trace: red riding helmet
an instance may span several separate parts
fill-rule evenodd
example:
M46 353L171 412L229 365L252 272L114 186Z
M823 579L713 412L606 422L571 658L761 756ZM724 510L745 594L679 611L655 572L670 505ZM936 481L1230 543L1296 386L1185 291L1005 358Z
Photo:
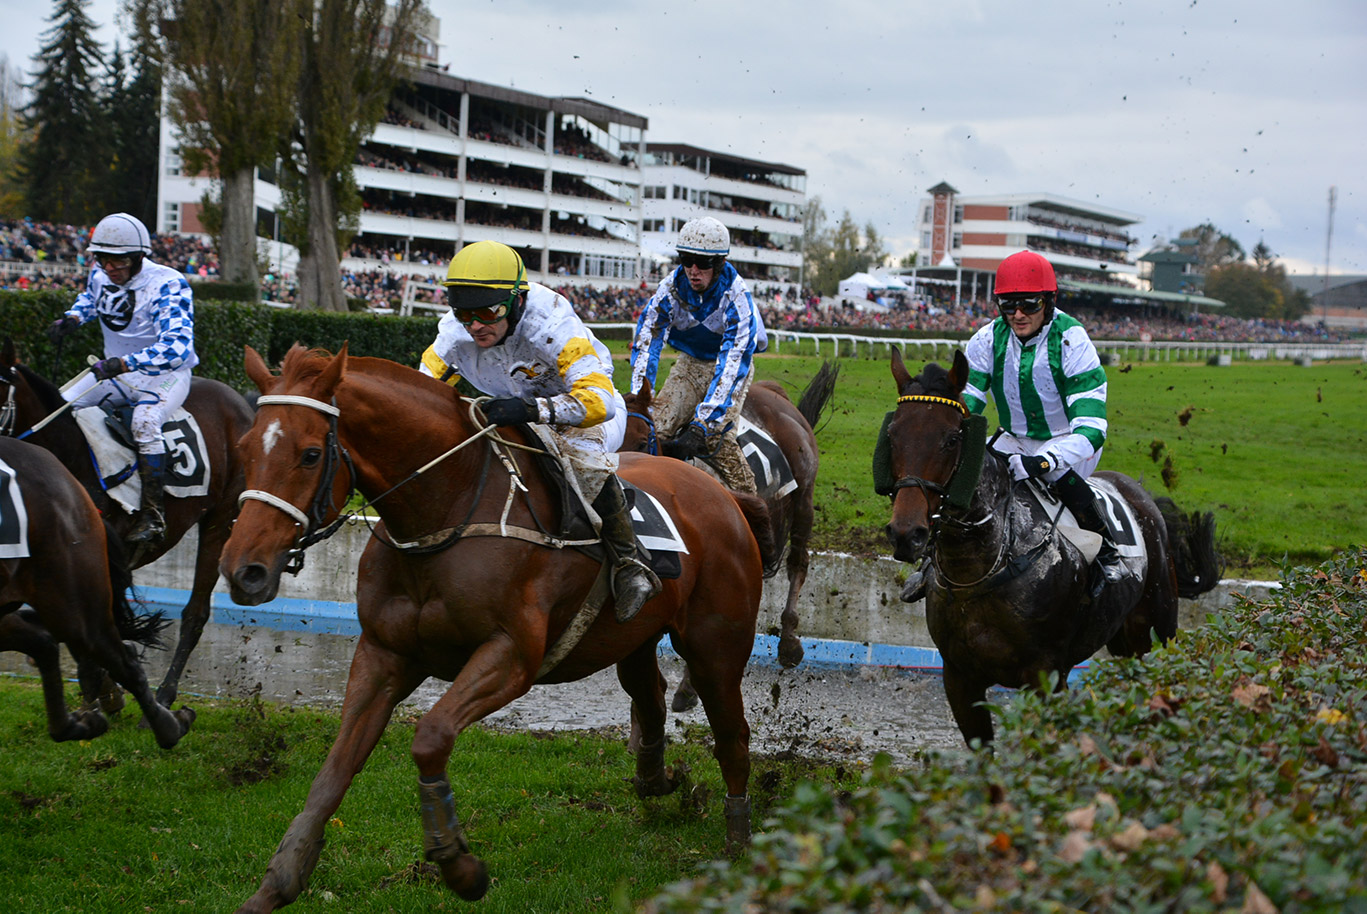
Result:
M1038 253L1026 250L1010 255L1001 262L996 273L994 293L999 296L1017 294L1027 294L1057 291L1057 283L1053 267L1048 260Z

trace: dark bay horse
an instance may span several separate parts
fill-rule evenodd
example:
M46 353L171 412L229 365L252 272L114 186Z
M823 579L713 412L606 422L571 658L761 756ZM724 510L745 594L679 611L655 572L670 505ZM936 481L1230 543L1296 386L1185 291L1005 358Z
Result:
M153 646L164 623L160 616L137 616L125 593L133 578L117 541L107 538L106 525L84 488L49 451L23 442L0 437L0 534L0 547L17 544L19 526L26 526L27 555L0 557L0 651L19 651L33 658L40 673L50 736L56 741L93 739L108 730L108 720L98 708L69 712L64 699L65 684L60 667L59 644L66 644L73 657L89 670L105 670L137 700L161 748L172 748L188 730L196 714L186 707L172 713L154 699L133 643Z
M234 444L252 424L253 412L243 397L222 382L196 377L183 407L195 416L203 438L204 455L209 465L208 493L197 497L177 497L166 493L166 535L158 545L139 549L129 557L133 568L143 567L165 554L194 526L199 531L191 595L181 614L179 637L172 659L157 693L157 701L168 708L177 697L179 680L210 616L210 597L218 576L218 557L229 534L242 488L242 469ZM6 340L0 351L0 412L0 434L20 437L64 404L58 387L18 361L12 341ZM25 439L52 451L83 485L120 539L132 529L137 515L126 512L105 491L92 462L89 446L70 409ZM169 442L172 471L188 458L177 442Z
M831 397L838 374L837 364L825 362L803 391L796 406L778 381L754 381L742 409L743 416L769 433L782 452L792 470L797 489L770 498L768 505L776 544L787 547L786 564L788 590L782 615L777 658L782 666L789 669L801 663L804 651L796 632L799 621L797 603L809 569L809 543L814 521L814 489L820 459L814 430ZM652 394L645 384L640 392L624 395L629 417L621 451L658 452L651 410ZM686 673L673 702L674 711L686 710L695 704Z
M521 448L534 440L520 428L486 429L470 402L440 382L391 361L348 357L345 344L337 355L293 347L276 377L254 350L246 349L246 372L262 391L254 427L241 441L248 488L238 522L223 552L221 568L236 602L252 606L275 598L282 570L335 519L354 487L382 516L358 566L357 609L361 630L351 667L337 740L244 912L270 911L296 899L321 853L325 826L381 736L397 704L430 676L452 684L416 726L411 752L418 770L426 857L438 863L448 886L466 900L481 898L488 886L487 868L471 851L457 817L446 769L456 738L465 728L524 694L535 684L574 681L615 663L620 684L631 698L638 795L662 795L674 789L664 770L664 681L657 664L657 642L666 632L691 668L714 735L714 753L726 785L725 816L728 847L749 841L749 735L740 686L753 641L766 553L756 535L769 529L763 500L729 493L707 474L673 460L624 455L621 476L665 506L686 546L681 573L625 625L605 605L581 611L599 579L600 562L574 548L558 548L548 535L560 529L560 498Z
M1153 634L1164 643L1177 632L1178 596L1193 596L1212 589L1220 577L1211 521L1183 534L1169 528L1155 500L1130 477L1109 471L1093 474L1128 504L1135 518L1126 564L1143 571L1107 588L1095 606L1088 597L1088 561L1054 526L1054 519L1023 486L1013 483L1005 458L982 446L982 425L978 425L978 456L982 456L980 477L973 484L972 422L961 398L969 368L963 352L956 352L951 370L931 362L916 378L909 375L896 348L892 349L891 368L899 396L886 426L887 483L878 486L892 495L892 519L887 528L898 560L915 563L930 549L925 608L928 629L942 656L944 685L950 708L966 742L990 742L994 734L990 712L982 704L991 685L1040 688L1051 674L1057 689L1065 689L1069 672L1104 646L1115 656L1140 657L1150 649ZM955 490L969 473L961 498ZM1179 541L1179 535L1200 538L1200 542Z

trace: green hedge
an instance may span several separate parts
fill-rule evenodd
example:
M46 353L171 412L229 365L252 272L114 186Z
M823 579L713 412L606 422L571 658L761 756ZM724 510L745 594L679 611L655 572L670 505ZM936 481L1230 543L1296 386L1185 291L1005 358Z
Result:
M294 342L335 351L346 341L351 354L380 357L415 366L436 333L437 315L406 317L280 309L255 302L195 298L196 348L200 361L195 375L217 379L243 392L254 389L242 370L244 345L250 345L276 366ZM96 322L89 322L62 342L59 362L55 361L57 351L44 332L76 299L72 291L27 292L0 289L0 337L15 340L21 359L60 384L85 368L87 355L103 353L102 334Z
M1321 566L1284 575L1282 589L1263 602L1242 601L1140 660L1106 660L1061 695L1023 693L993 707L999 736L992 753L927 755L917 771L895 771L885 755L877 757L861 788L847 795L804 784L758 835L750 855L669 888L641 910L649 913L714 911L815 912L939 910L1170 912L1367 912L1367 551L1357 548Z

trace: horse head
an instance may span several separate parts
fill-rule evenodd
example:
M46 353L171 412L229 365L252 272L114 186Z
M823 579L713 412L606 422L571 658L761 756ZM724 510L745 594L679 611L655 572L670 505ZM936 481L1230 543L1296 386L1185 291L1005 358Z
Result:
M272 374L262 357L250 347L245 347L244 367L248 376L261 390L255 424L237 443L245 465L245 487L240 514L220 559L220 571L229 585L235 603L254 606L275 598L281 574L311 540L338 518L353 484L353 473L337 473L341 464L351 465L338 440L335 395L346 374L348 356L345 342L335 356L296 345L287 353L279 375Z
M891 369L898 391L896 408L886 417L879 444L886 457L875 457L876 473L886 473L886 481L878 489L892 498L892 518L886 529L898 560L916 562L924 555L945 505L947 494L965 455L967 408L960 397L968 378L968 363L963 353L956 350L952 367L948 371L932 361L914 378L906 370L899 349L892 348ZM876 464L886 459L886 468L880 472Z
M17 349L12 339L7 337L0 346L0 436L28 438L27 432L35 425L65 404L58 387L32 370L18 358ZM47 445L52 446L49 431ZM64 452L65 448L51 448Z
M649 381L644 379L638 392L625 394L623 398L627 408L627 418L621 452L643 452L653 454L659 454L651 408L653 397Z

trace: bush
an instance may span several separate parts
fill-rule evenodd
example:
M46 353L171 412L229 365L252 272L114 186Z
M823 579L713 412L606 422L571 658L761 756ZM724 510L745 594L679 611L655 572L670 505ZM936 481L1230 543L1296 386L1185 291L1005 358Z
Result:
M259 287L252 283L236 283L220 281L206 281L202 282L191 282L191 286L196 302L203 300L242 302L260 302L262 297Z
M1284 588L1262 603L1245 602L1140 660L1106 660L1070 692L1041 696L1026 692L993 710L1001 716L994 751L959 760L930 754L923 769L897 773L880 757L859 789L845 796L806 786L768 824L747 858L670 887L645 907L645 911L895 911L925 909L1168 911L1367 911L1367 871L1360 865L1367 842L1367 551L1356 549L1324 565L1283 578Z

